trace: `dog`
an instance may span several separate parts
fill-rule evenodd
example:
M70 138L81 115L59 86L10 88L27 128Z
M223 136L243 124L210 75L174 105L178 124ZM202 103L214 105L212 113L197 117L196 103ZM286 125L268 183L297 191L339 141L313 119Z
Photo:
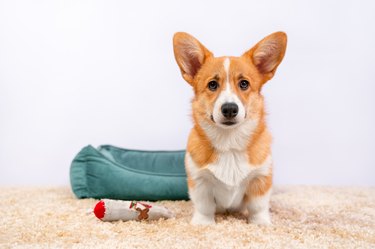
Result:
M267 225L271 224L269 205L272 183L271 135L267 128L265 117L264 98L261 93L262 86L273 77L285 54L287 41L287 35L283 32L276 32L264 38L240 57L227 56L221 57L216 57L201 43L191 35L183 32L177 32L173 38L173 46L175 58L183 78L193 87L194 95L192 102L192 117L194 125L189 135L186 152L185 163L189 195L194 207L194 211L191 224L206 225L215 224L215 213L239 212L248 209L248 223Z

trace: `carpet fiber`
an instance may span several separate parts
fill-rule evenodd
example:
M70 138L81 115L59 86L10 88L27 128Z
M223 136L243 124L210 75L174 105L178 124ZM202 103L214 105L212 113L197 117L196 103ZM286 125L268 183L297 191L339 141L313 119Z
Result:
M144 222L131 221L127 222L102 222L86 211L93 207L96 201L92 199L80 200L75 199L68 188L0 188L1 203L0 208L0 248L195 248L351 248L375 248L375 188L344 188L295 186L276 188L271 201L271 213L273 225L266 227L246 223L245 217L240 214L227 216L223 215L217 217L217 225L205 227L193 226L189 224L192 211L192 202L178 201L179 202L165 201L160 203L178 214L175 219Z

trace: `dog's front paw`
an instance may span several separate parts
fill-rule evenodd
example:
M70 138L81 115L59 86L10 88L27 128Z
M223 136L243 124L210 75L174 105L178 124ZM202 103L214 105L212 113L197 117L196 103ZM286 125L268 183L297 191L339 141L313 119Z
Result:
M194 225L211 225L215 224L215 222L214 215L210 216L198 213L199 212L195 212L191 221L191 224Z
M248 221L250 223L261 225L265 225L267 226L272 224L271 221L270 216L268 212L261 212L249 216Z

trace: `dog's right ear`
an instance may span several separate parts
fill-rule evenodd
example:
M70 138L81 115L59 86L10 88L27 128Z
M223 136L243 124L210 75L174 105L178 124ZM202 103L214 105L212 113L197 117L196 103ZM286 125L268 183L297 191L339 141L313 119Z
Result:
M173 42L174 52L175 58L180 69L183 77L190 85L193 85L194 78L201 67L208 57L212 57L214 55L210 51L203 46L197 39L190 35L183 32L179 32L174 35Z

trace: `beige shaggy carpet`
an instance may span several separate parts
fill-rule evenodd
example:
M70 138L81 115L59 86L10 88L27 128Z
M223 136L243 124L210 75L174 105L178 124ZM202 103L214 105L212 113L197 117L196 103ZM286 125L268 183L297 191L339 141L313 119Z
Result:
M189 225L192 209L192 202L178 201L165 201L161 203L172 210L178 215L175 219L144 222L131 221L127 222L102 222L86 211L96 203L94 199L76 200L69 188L0 188L1 203L0 208L0 248L192 248L196 249L201 248L375 248L375 188L344 188L295 186L278 188L274 191L271 202L271 212L273 225L266 227L251 224L247 224L243 215L225 216L218 216L216 225L203 227Z

